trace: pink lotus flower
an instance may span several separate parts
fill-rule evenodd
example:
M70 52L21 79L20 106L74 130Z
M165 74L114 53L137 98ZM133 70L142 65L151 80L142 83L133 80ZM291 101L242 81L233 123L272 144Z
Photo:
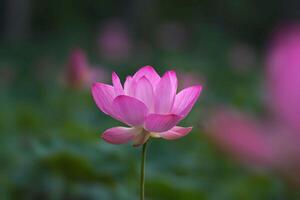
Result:
M242 162L250 163L276 172L300 188L300 86L300 25L286 27L278 33L274 37L267 56L267 69L266 73L267 91L269 95L267 105L271 107L272 117L261 120L255 120L242 113L233 112L227 109L215 113L209 126L212 138L220 145L222 149L229 153Z
M68 64L67 62L64 80L67 85L76 88L90 87L94 81L99 80L105 80L106 73L103 69L97 68L92 67L89 63L86 56L85 52L81 49L77 48L72 51L69 57Z
M113 86L102 83L94 83L92 87L92 94L95 101L100 110L106 114L126 124L131 127L116 127L108 129L103 133L102 138L106 141L113 144L122 144L131 141L137 146L145 143L151 137L161 137L170 140L179 138L185 136L192 130L192 127L184 127L176 126L181 120L185 118L192 108L200 94L202 86L198 85L187 88L176 94L177 90L177 79L175 71L167 71L161 78L151 66L145 66L139 70L132 76L128 76L123 87L116 73L112 73L112 78Z

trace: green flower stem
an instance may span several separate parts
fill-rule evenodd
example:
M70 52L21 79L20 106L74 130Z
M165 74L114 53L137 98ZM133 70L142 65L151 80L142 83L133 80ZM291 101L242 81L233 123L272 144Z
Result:
M147 144L149 142L145 142L142 147L141 164L141 170L140 174L141 172L140 183L140 200L144 200L145 192L145 187L144 189L145 181L145 164L146 156L147 148Z

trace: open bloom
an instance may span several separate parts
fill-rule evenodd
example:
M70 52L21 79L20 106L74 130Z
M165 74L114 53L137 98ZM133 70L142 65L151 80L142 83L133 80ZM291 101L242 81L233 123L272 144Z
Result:
M191 127L184 127L176 126L181 120L185 118L192 108L200 94L202 86L198 85L187 88L181 91L177 94L177 79L175 71L167 71L161 78L151 66L145 66L139 70L132 76L128 76L123 87L116 73L112 73L112 78L113 86L102 83L94 83L92 87L92 95L97 105L101 111L131 127L116 127L108 129L103 133L102 138L110 143L117 144L122 144L131 141L137 146L145 143L150 136L155 137L161 137L165 139L176 139L184 136L189 133L192 129Z

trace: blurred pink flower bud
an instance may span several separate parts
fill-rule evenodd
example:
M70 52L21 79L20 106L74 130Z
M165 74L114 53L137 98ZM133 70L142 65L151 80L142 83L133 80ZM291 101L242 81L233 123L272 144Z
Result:
M113 86L102 83L94 83L92 87L92 95L99 109L106 114L126 124L131 127L116 127L108 129L103 133L102 138L108 142L114 144L121 144L133 141L135 146L143 144L147 141L149 137L161 137L170 140L179 138L188 134L192 129L192 127L185 128L185 127L176 126L180 121L186 117L191 110L199 96L202 88L200 85L192 86L181 91L177 95L177 77L175 71L167 71L161 78L152 66L145 66L139 70L132 76L128 76L123 87L116 73L112 73L112 78Z
M274 114L271 119L267 119L270 123L261 124L241 115L237 116L227 111L213 116L212 121L209 126L213 137L225 150L235 156L240 160L266 167L271 170L276 171L286 179L300 188L300 174L299 170L300 166L300 25L293 25L291 26L285 26L275 33L268 50L266 62L267 67L266 74L266 78L267 90L269 97L267 105L271 105L271 110Z
M65 76L65 80L66 84L72 87L77 88L90 87L93 82L97 80L103 81L105 78L106 73L103 69L99 68L95 68L91 67L87 60L86 55L82 50L78 48L73 50L70 55L68 62L66 66Z
M115 20L111 20L106 23L102 28L97 42L99 47L100 53L105 58L111 60L120 60L128 58L130 55L132 47L132 42L127 27L120 21Z
M208 129L210 135L219 146L224 150L230 153L234 158L247 164L261 167L263 166L265 167L269 165L271 161L271 149L263 129L259 124L252 119L248 117L236 112L231 110L221 109L213 114L212 120L209 122Z
M271 124L267 123L261 124L245 115L240 113L234 112L230 110L223 109L214 113L208 124L209 135L221 148L223 150L233 156L237 160L242 162L247 165L268 169L279 174L292 183L300 188L300 173L299 169L300 165L300 134L298 134L287 127L281 126L276 123Z
M267 68L267 85L269 92L269 101L275 113L281 120L299 131L300 131L300 24L284 27L275 33L271 44L270 44L266 62Z

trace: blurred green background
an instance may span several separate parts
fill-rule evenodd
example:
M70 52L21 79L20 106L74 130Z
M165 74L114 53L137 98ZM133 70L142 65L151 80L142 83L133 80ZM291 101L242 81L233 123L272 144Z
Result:
M74 87L66 81L66 68L69 64L69 56L74 48L80 48L84 51L91 66L106 71L108 75L97 81L110 81L110 71L116 71L124 81L126 75L133 74L140 66L153 65L161 75L167 69L176 69L178 74L188 74L205 86L203 92L188 118L183 121L181 125L194 126L194 130L188 136L176 141L167 141L160 139L154 139L150 141L146 173L146 199L211 200L224 199L267 200L297 199L297 195L273 174L254 172L240 165L218 150L206 135L203 125L209 111L217 105L231 105L257 114L264 111L261 104L265 49L270 33L278 24L299 19L300 1L291 1L276 0L271 1L247 0L233 1L211 0L170 1L164 0L113 0L107 1L97 0L26 0L1 0L0 5L0 135L0 199L42 199L49 200L72 199L102 199L107 200L114 199L131 200L138 199L138 189L140 154L140 148L135 148L130 145L110 145L100 139L100 135L106 129L120 124L99 111L92 99L89 87ZM109 43L109 37L114 34L114 39Z

